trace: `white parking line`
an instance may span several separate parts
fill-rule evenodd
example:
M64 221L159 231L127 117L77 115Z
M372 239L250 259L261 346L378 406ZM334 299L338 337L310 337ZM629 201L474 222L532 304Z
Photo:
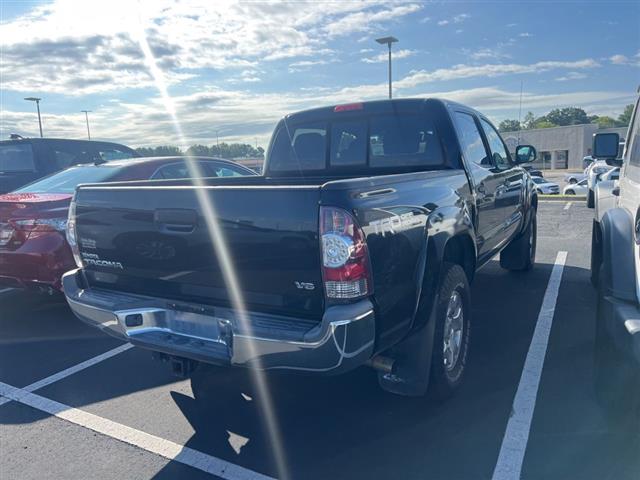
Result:
M104 435L134 446L163 457L229 480L269 480L272 478L256 472L173 442L135 429L127 426L41 396L13 386L0 382L0 394L10 399Z
M546 290L515 397L498 458L492 480L519 480L526 450L542 372L546 354L549 337L553 321L557 299L563 271L567 256L567 252L561 250L557 255L553 269Z
M566 206L565 204L564 210L569 210L573 203L573 202L569 201L571 202L567 202Z
M106 352L83 362L40 380L21 389L27 392L32 392L51 384L99 363L126 351L134 346L128 343L127 343ZM0 406L11 401L9 398L0 398Z

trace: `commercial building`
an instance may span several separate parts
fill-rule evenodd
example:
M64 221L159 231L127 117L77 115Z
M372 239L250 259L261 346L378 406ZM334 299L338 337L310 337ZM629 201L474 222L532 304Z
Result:
M625 138L627 127L601 129L595 124L584 124L549 128L525 130L501 133L509 149L513 153L518 144L526 144L533 145L539 154L534 166L541 169L583 169L583 157L591 155L593 137L594 133L615 132L620 135L621 140Z

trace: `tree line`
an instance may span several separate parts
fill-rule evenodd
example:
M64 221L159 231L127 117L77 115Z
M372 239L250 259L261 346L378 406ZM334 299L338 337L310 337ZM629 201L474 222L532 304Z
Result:
M499 130L503 132L542 128L549 128L559 126L586 124L593 123L597 124L599 128L624 127L628 126L630 122L633 109L633 105L629 104L624 109L622 113L615 119L609 116L588 115L583 109L575 107L569 107L558 109L554 109L545 115L536 118L532 112L528 112L525 116L522 122L517 120L509 119L503 120L499 125Z
M159 156L175 156L186 155L216 157L230 159L235 158L260 157L264 157L264 149L259 146L255 148L249 144L235 143L226 143L224 142L217 145L208 146L199 144L191 146L185 151L176 146L167 145L154 147L144 147L136 148L137 152L146 157Z

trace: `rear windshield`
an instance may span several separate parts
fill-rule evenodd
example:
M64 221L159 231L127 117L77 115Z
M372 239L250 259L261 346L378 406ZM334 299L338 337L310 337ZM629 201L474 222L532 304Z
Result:
M547 181L543 178L538 177L534 177L533 179L534 183L539 184L547 183Z
M0 172L30 172L35 170L33 151L30 143L19 143L14 144L8 144L0 145Z
M77 167L73 167L46 177L19 189L15 192L24 193L73 193L77 185L87 183L97 183L112 180L120 172L121 168L104 166L81 166Z
M365 167L385 169L434 168L442 166L444 162L441 144L431 119L423 115L384 115L303 123L288 123L284 120L276 132L268 162L268 169L273 172L311 172L329 169L334 170L351 170Z

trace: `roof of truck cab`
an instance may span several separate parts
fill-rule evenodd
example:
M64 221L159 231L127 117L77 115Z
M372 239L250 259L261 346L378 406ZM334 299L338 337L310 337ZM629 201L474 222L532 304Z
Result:
M350 111L354 113L360 111L368 113L384 113L393 111L399 108L421 107L427 103L438 103L444 106L448 109L460 109L474 112L480 116L484 116L479 112L468 106L447 99L427 97L429 98L412 98L392 99L358 102L358 101L315 108L296 112L286 115L284 118L288 120L303 120L308 117L315 118L334 114L336 107L352 106L361 105L362 107Z

